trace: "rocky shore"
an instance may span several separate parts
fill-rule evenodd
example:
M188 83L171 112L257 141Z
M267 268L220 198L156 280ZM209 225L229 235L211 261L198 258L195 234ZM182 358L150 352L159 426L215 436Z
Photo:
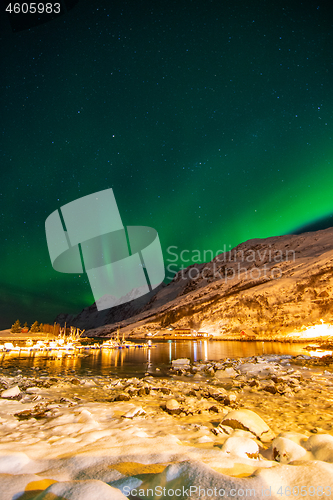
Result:
M70 370L55 378L45 371L30 369L23 373L14 366L0 370L0 483L1 499L70 500L141 498L189 498L186 488L191 488L191 498L225 497L242 498L248 488L253 498L287 498L290 488L299 496L317 498L328 496L329 487L333 487L333 357L313 358L309 356L267 355L249 358L190 363L187 359L174 360L167 378L161 377L158 370L141 379L94 376L78 376Z

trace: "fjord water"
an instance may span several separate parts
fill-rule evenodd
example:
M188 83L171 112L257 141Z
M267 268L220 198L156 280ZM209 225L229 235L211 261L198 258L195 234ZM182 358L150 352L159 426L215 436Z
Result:
M151 349L143 348L127 348L108 350L104 349L92 351L90 356L84 357L65 357L61 359L55 359L54 356L37 353L33 355L21 355L3 354L0 359L0 367L7 367L21 369L23 374L25 369L32 369L45 370L50 374L73 373L71 374L85 375L118 376L122 377L135 376L142 376L146 373L163 376L168 375L172 360L180 358L188 358L192 361L217 361L221 359L246 357L267 354L280 354L296 355L309 353L303 348L309 343L256 342L238 341L173 341L155 341Z

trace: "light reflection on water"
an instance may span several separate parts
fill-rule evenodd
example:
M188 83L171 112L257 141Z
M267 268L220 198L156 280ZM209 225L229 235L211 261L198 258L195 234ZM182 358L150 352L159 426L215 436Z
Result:
M210 341L206 340L198 341L176 341L170 340L155 343L151 349L143 348L129 348L110 350L97 350L87 357L67 357L60 359L56 359L37 353L29 356L25 355L18 356L7 354L0 356L0 366L4 367L10 365L21 369L37 367L45 369L50 373L55 375L70 371L75 372L80 375L89 374L106 376L110 375L129 376L141 376L148 371L157 375L156 368L162 370L157 374L164 375L170 367L172 360L179 358L189 358L193 361L215 361L226 358L235 358L266 354L289 354L293 355L304 354L310 354L304 348L308 343L255 342L237 341Z

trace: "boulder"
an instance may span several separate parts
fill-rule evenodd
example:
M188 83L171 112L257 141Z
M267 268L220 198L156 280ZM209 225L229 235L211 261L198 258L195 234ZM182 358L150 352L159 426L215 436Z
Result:
M236 402L237 398L236 394L232 393L228 393L225 397L224 399L224 403L225 405L234 407Z
M243 374L248 376L249 377L258 377L262 378L266 377L270 375L275 375L277 371L277 367L272 364L273 363L265 362L261 362L259 363L244 363L239 367L239 371Z
M216 400L217 401L224 401L227 395L228 394L226 390L222 389L213 388L209 389L209 396Z
M121 393L116 396L115 401L127 401L131 399L131 396L127 393Z
M34 387L30 387L26 389L26 393L29 394L33 394L42 392L42 389L40 387L32 386Z
M158 390L163 394L168 395L172 394L171 390L169 388L165 387L159 387Z
M181 409L180 405L177 400L173 399L169 399L166 403L166 410L169 414L173 415L176 414L180 414L182 410Z
M213 439L206 435L205 435L201 437L197 440L197 443L201 444L213 442Z
M259 447L257 443L253 439L241 436L232 436L227 438L222 447L222 452L239 457L246 458L257 459L259 456Z
M180 359L172 360L172 367L175 369L183 369L190 368L190 359L186 358L178 358Z
M301 459L307 453L305 449L301 446L293 441L287 438L282 437L278 437L273 440L271 447L272 451L273 459L281 463L288 463L292 461Z
M327 462L333 462L333 436L326 434L319 434L311 436L304 445L307 451L311 451L315 459Z
M8 399L12 398L17 397L20 393L21 392L18 386L15 386L11 388L6 390L1 393L1 397L4 398Z
M244 409L239 410L234 410L228 413L224 418L221 423L221 425L232 427L234 429L240 429L244 430L249 431L253 434L263 442L267 442L272 440L275 436L269 427L264 421L261 417L254 412L250 410Z
M135 407L127 412L126 414L122 415L124 419L125 418L132 418L136 416L140 416L145 414L146 412L141 408L143 407Z
M238 375L238 373L231 367L230 367L223 370L217 370L215 373L215 377L219 379L232 378Z

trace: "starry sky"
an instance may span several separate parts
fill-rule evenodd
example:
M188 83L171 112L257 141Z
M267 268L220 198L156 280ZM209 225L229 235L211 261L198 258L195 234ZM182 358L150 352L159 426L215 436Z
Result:
M124 225L152 226L158 231L166 265L169 261L169 246L178 254L184 249L216 252L225 246L229 248L251 238L273 236L333 225L333 78L332 56L333 10L328 1L238 0L190 0L140 1L81 0L66 14L34 28L13 33L4 12L1 19L0 100L0 229L1 233L0 286L0 328L8 328L15 320L53 322L57 314L63 312L77 313L94 301L86 275L57 273L51 266L45 235L45 220L53 211L78 198L109 188L113 189Z

